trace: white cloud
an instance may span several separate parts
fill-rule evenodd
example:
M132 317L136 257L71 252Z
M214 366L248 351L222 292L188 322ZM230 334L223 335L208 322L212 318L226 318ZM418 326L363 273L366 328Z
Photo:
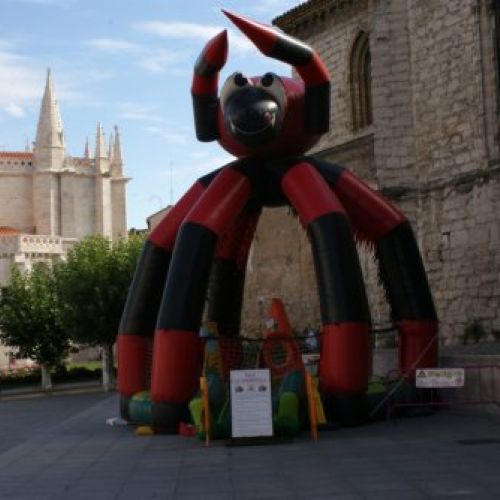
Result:
M135 52L141 48L136 44L122 39L104 38L95 38L93 39L89 39L83 42L85 45L96 49L105 52L113 54L122 53L126 53Z
M144 128L150 134L158 136L165 140L167 144L174 145L183 145L187 144L190 136L186 133L178 131L172 131L167 129L163 127L155 126L148 126Z
M29 59L4 50L0 50L0 72L3 76L0 80L0 107L4 109L8 107L11 111L16 107L23 108L25 104L32 103L40 96L43 90L43 81L42 73L38 70L34 68L32 63Z
M144 121L149 122L164 123L166 120L158 114L158 109L153 106L149 106L137 103L129 102L123 102L118 104L119 111L117 116L122 119Z
M56 97L61 102L98 107L102 106L102 103L96 101L90 90L91 86L102 81L111 79L115 76L114 72L107 69L99 69L90 67L87 65L74 64L63 61L56 66L60 69L52 71L55 87ZM44 79L39 82L41 92L45 81Z
M205 42L226 28L221 26L179 22L147 21L145 22L137 23L134 27L140 31L164 38L187 39L200 40ZM254 50L252 44L248 39L231 29L229 29L229 47L235 50L235 52L246 52L250 50Z
M13 45L6 44L0 39L0 72L3 76L0 80L0 109L14 117L19 117L28 110L37 110L44 89L46 68L40 66L40 61L16 53ZM92 98L83 89L92 84L115 76L110 70L101 70L82 65L78 62L58 61L56 65L58 69L52 71L55 87L56 97L60 102L92 104Z
M169 70L174 71L174 64L182 58L182 54L178 52L173 52L161 49L149 53L137 61L137 64L142 68L153 73L158 73L165 72Z
M21 107L17 104L13 102L11 102L3 108L5 112L12 116L18 118L18 117L22 117L26 114L25 113L22 107Z
M168 38L187 38L204 39L212 37L223 29L218 26L197 24L193 23L176 22L149 21L136 24L135 27L140 30L155 35Z
M166 50L162 48L148 47L148 46L135 43L123 39L107 38L93 38L82 42L86 46L101 52L114 55L124 54L134 56L137 66L152 73L163 73L168 71L171 74L181 74L181 71L174 65L184 57L185 53L180 51Z

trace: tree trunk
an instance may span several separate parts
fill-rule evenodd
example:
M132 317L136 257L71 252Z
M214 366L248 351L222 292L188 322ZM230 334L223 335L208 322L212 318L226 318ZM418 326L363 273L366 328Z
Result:
M102 381L103 387L105 391L111 391L115 389L114 357L113 352L113 345L106 345L101 347L102 357Z
M50 372L48 368L44 365L40 365L41 373L41 386L43 391L50 391L52 388L52 384Z

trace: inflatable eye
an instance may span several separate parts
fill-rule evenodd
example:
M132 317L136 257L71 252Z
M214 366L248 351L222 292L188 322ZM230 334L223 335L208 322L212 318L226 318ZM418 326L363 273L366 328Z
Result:
M233 93L239 89L243 88L249 84L248 79L240 72L236 72L229 76L223 86L220 95L220 99L223 106L227 100Z
M271 73L267 73L262 77L261 82L264 87L268 87L272 85L274 81L274 75Z
M247 78L241 73L236 73L233 78L234 83L239 87L241 87L245 86L248 82Z
M262 88L268 93L272 95L281 107L284 107L286 100L286 96L284 87L280 77L272 73L266 73L261 79L258 85Z

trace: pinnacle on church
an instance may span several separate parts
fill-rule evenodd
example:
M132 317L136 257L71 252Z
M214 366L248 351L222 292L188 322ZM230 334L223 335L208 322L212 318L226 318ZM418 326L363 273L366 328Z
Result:
M111 162L113 161L114 151L114 140L113 133L110 133L108 151L108 158L110 161Z
M88 160L90 158L89 147L89 140L87 136L84 151L84 158Z
M120 166L123 162L122 157L121 145L119 129L117 125L115 125L114 128L115 136L114 140L113 155L113 163L116 164L120 164Z
M50 67L47 71L46 83L41 105L36 135L35 148L64 148L64 139L62 122L57 101L55 97L54 89Z
M104 134L103 129L100 122L97 125L96 136L95 159L107 159L106 143Z

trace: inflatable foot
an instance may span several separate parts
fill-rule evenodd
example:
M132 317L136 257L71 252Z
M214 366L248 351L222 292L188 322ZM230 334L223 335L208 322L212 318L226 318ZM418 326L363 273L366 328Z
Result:
M127 421L128 422L132 421L131 420L129 410L129 405L130 397L122 395L120 395L120 415L122 419Z
M168 434L173 434L178 432L178 426L181 421L187 421L189 418L189 414L188 405L182 403L153 402L151 406L152 412L152 422L155 433Z
M366 394L330 394L324 396L324 407L326 416L329 421L335 421L344 426L354 426L364 424L368 419L368 407Z

